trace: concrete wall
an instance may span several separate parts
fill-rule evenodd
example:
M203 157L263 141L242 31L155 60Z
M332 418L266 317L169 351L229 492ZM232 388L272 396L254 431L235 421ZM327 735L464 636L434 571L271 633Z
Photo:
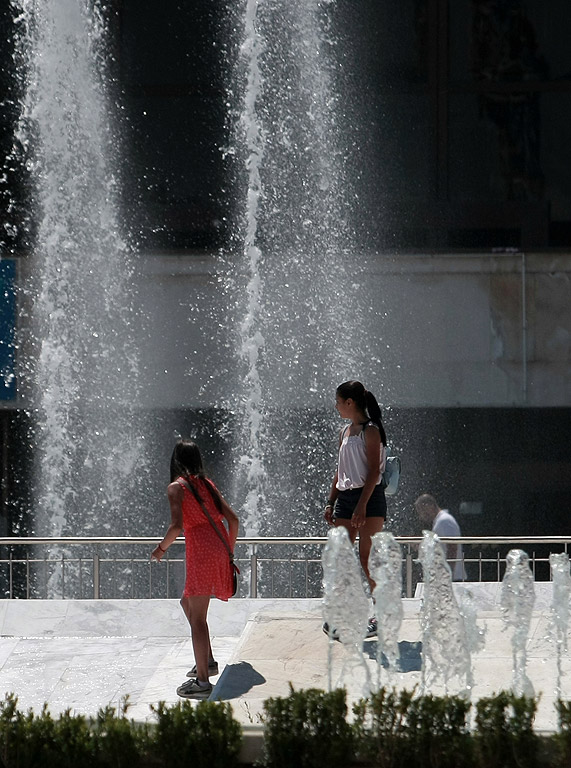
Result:
M360 303L360 321L354 335L360 370L355 371L384 403L402 407L507 406L569 406L571 402L571 254L513 253L468 254L410 254L365 256L354 260L361 265L354 275L353 293ZM142 339L143 407L205 407L228 400L235 384L231 358L237 342L236 318L224 306L214 258L194 255L141 256L138 295L149 322Z

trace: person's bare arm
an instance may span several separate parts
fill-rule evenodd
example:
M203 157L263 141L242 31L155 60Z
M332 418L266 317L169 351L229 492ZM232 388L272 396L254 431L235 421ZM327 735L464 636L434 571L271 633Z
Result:
M184 491L178 482L170 483L167 489L167 493L171 514L171 522L163 539L153 551L150 558L159 561L160 561L168 548L182 532L183 528L182 523L183 519L182 512L182 502Z
M330 491L327 504L326 504L323 516L325 520L329 525L333 525L333 514L335 501L337 497L338 493L337 485L338 477L338 473L336 470Z
M232 551L234 551L239 529L239 520L237 515L223 497L220 493L219 495L222 507L222 513L228 524L229 538Z
M333 480L328 499L328 501L325 508L323 517L329 525L333 525L333 515L334 505L338 495L337 483L338 481L338 470L336 470ZM339 448L340 448L345 430L347 428L343 428L340 432L339 437Z

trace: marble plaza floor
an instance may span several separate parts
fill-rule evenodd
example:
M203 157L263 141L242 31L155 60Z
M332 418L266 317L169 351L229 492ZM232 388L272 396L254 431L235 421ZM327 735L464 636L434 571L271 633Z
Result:
M129 716L139 721L152 718L151 706L163 701L170 705L179 700L175 692L194 662L188 628L177 600L51 601L4 601L0 601L0 695L11 692L17 694L20 709L40 711L45 701L54 715L67 709L90 716L106 705L118 707L125 696L129 695ZM376 639L365 641L360 661L340 643L330 642L322 630L321 600L294 600L234 599L226 603L212 601L209 619L214 654L219 663L220 675L212 680L215 685L212 698L229 701L238 720L245 725L259 725L265 699L288 694L290 682L295 688L346 686L349 704L367 693L368 680L401 687L411 689L421 681L422 638L419 620L422 584L415 599L404 600L404 617L398 642L402 671L391 676L376 664ZM500 584L454 585L457 593L469 588L477 608L478 626L484 630L485 646L471 657L475 682L472 700L512 687L513 675L511 630L504 627L499 604ZM554 730L557 724L554 702L558 676L555 647L548 637L552 585L537 582L534 612L527 642L527 674L537 694L541 693L536 721L537 730ZM563 699L571 699L570 661L566 654L561 661L561 690ZM432 693L444 693L443 683L435 682L430 689Z

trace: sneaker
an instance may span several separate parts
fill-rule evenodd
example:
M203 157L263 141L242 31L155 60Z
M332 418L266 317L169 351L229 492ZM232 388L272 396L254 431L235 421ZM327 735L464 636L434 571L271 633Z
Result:
M322 628L324 632L324 633L328 635L331 639L338 641L340 641L340 638L338 632L335 628L329 628L329 624L325 621Z
M377 636L377 620L375 617L371 617L368 622L367 631L365 638L371 638Z
M211 676L215 676L219 674L219 669L217 661L210 659L208 665L208 673L209 677ZM186 676L190 678L191 676L196 678L197 674L197 668L196 664L188 671Z
M214 687L209 683L204 686L199 685L198 680L194 678L188 680L177 688L176 693L181 697L189 699L205 699L209 697Z

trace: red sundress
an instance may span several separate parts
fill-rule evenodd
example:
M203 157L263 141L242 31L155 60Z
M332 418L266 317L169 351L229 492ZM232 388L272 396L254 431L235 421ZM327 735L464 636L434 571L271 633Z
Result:
M185 538L186 576L183 597L205 595L225 600L232 596L233 580L228 552L192 493L184 484L181 477L176 480L182 486L184 493L182 504L183 526ZM206 484L215 485L208 479L192 478L192 482L206 508L226 541L230 545L227 530L223 522L224 517L218 510Z

